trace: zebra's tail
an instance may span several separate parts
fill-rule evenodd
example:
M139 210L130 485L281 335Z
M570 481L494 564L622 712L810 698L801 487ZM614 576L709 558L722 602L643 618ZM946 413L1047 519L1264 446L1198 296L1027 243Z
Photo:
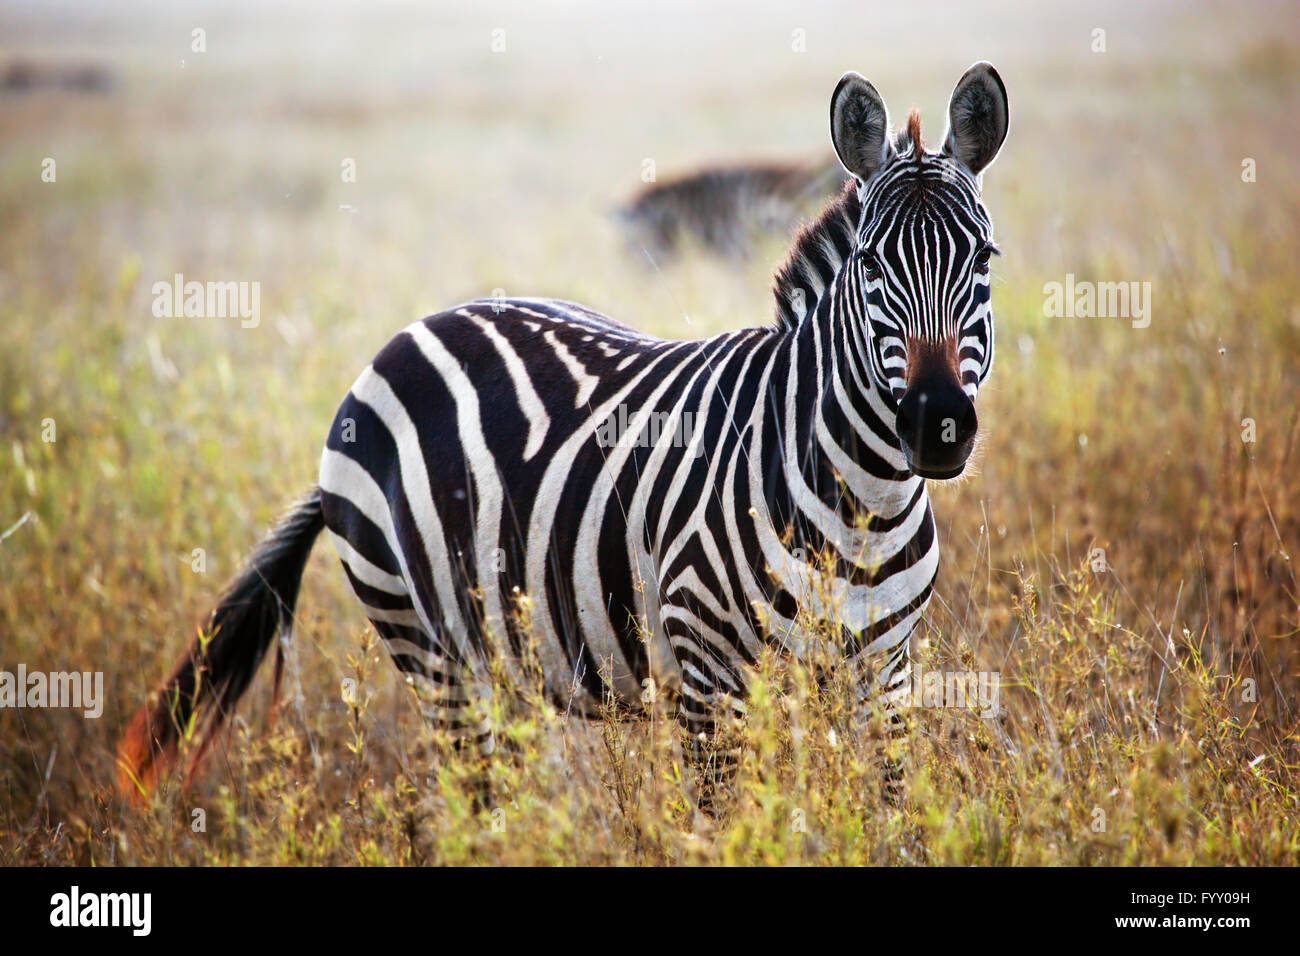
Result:
M303 571L315 540L324 526L320 489L314 486L305 498L291 510L252 554L245 569L227 588L204 629L168 679L135 714L118 744L118 787L132 803L141 803L176 761L181 738L202 731L202 741L190 765L191 773L248 686L276 635L289 632ZM277 698L283 660L277 648L275 694Z

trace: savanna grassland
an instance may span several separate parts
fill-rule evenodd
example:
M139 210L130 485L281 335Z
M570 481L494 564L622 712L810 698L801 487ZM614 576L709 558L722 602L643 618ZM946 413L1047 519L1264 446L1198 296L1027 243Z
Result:
M1291 9L1280 4L994 5L794 8L570 5L550 16L527 4L436 10L405 7L127 5L113 12L0 4L0 63L97 64L112 77L109 89L0 88L0 669L102 671L106 703L98 720L63 709L0 710L0 862L7 865L536 863L1295 864L1300 850L1300 586L1300 272L1300 32ZM648 158L662 176L709 160L822 157L828 148L827 103L840 73L855 68L876 83L897 122L915 104L936 144L953 82L977 58L996 63L1011 96L1011 133L984 186L1003 256L994 262L997 362L979 402L982 444L965 479L932 489L944 556L937 593L913 658L921 670L998 672L1001 714L922 707L913 711L907 800L896 808L881 798L871 741L849 735L842 693L779 658L766 662L754 696L737 791L717 821L693 818L670 704L647 723L567 721L521 686L494 701L509 754L481 768L428 731L362 615L326 542L308 565L278 708L270 720L270 665L188 789L177 774L143 810L115 795L113 742L132 712L190 642L223 585L282 508L314 481L325 430L349 385L382 343L412 319L495 291L576 299L650 332L681 339L771 321L770 281L787 239L769 235L741 262L689 254L653 264L623 241L609 210L638 187ZM151 287L179 272L188 279L260 282L260 320L155 317ZM1150 282L1151 323L1045 315L1044 284L1074 280Z

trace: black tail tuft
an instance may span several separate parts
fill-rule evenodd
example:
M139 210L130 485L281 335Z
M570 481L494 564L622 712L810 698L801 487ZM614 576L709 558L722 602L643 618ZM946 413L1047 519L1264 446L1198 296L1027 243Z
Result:
M146 796L175 761L182 736L198 730L205 734L195 758L196 762L250 684L276 635L289 632L303 572L314 542L324 526L320 489L315 487L283 519L253 553L241 574L232 582L212 613L207 626L167 681L134 716L118 744L118 784L122 792L137 803Z

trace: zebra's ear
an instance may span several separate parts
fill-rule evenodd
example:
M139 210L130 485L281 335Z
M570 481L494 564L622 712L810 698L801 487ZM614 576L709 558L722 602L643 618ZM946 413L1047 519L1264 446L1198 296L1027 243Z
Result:
M836 153L846 170L863 182L869 179L883 163L892 147L888 137L889 120L887 111L882 99L872 84L856 72L849 72L842 77L833 94L830 107L831 136Z
M982 61L973 65L959 80L952 94L949 109L949 127L943 149L944 154L954 157L977 176L995 159L1007 134L1009 118L1007 94L1000 76L990 63Z

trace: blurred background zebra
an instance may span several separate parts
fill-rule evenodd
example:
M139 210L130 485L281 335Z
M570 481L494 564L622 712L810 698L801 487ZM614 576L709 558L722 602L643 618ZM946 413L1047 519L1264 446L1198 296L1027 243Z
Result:
M750 254L759 235L788 235L800 218L814 212L839 191L847 177L842 167L832 154L816 160L803 162L740 161L711 165L647 185L616 211L635 254L662 259L679 252L683 244L691 243L719 256L734 257Z

